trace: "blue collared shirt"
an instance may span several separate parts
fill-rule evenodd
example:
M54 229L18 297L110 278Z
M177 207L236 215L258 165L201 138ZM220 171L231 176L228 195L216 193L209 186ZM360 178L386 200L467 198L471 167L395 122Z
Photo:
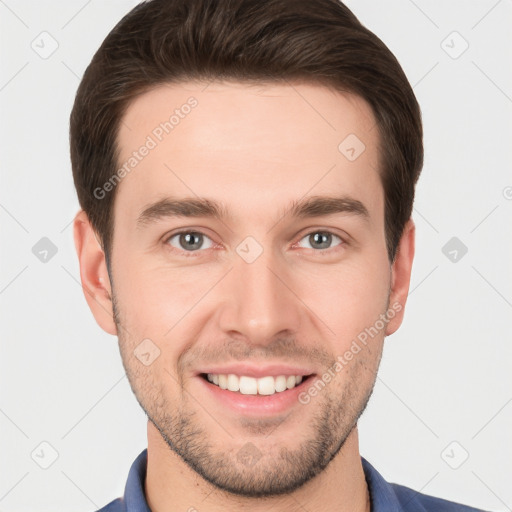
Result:
M482 510L455 503L450 501L425 495L403 486L386 482L373 466L363 458L361 458L364 472L369 490L371 502L371 512L483 512ZM147 463L147 448L135 460L130 469L125 489L124 497L116 499L96 512L151 512L145 498L144 485Z

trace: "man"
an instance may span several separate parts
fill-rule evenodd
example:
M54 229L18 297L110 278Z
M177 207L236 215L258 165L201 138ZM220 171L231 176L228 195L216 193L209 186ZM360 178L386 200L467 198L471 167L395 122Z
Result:
M71 152L74 178L81 206L73 225L85 297L100 327L118 337L123 364L135 396L148 417L148 446L132 465L124 496L101 509L107 511L292 511L431 511L476 510L387 483L359 453L357 423L372 393L385 339L402 323L414 253L414 226L411 217L415 186L424 160L420 110L404 73L387 47L336 0L153 0L136 6L108 35L83 76L71 117Z

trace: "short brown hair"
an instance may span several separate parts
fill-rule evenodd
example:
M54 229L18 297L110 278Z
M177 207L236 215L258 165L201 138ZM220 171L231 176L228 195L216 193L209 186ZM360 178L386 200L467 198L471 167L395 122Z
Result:
M113 210L116 188L100 200L93 193L113 176L117 170L119 153L117 136L122 116L135 97L157 85L192 80L234 80L238 82L278 82L299 81L326 85L342 92L354 93L368 102L375 116L380 136L381 166L379 170L385 196L385 233L389 260L393 262L403 229L412 212L415 188L423 163L423 150L421 113L412 89L398 61L381 40L362 25L348 8L337 0L151 0L139 4L118 23L102 43L85 72L77 92L70 120L70 148L74 181L80 204L101 239L108 263L113 234Z

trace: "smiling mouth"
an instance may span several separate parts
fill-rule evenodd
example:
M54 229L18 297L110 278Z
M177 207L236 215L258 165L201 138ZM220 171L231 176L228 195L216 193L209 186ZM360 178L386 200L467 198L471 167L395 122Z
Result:
M201 373L200 376L209 383L225 390L240 394L249 395L262 395L266 396L284 392L288 390L293 389L313 377L313 374L307 375L292 375L266 376L259 378L255 378L247 376L240 376L233 374L223 374Z

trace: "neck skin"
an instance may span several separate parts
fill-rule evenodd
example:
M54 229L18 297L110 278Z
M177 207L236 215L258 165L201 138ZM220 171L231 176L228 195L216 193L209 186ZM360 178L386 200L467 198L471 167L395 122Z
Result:
M292 494L263 499L243 498L219 490L201 477L170 449L152 423L148 420L148 460L145 487L146 500L152 512L166 512L204 510L213 512L229 510L235 512L288 512L306 509L310 512L370 512L369 496L359 452L357 425L353 430L341 449L325 470Z

